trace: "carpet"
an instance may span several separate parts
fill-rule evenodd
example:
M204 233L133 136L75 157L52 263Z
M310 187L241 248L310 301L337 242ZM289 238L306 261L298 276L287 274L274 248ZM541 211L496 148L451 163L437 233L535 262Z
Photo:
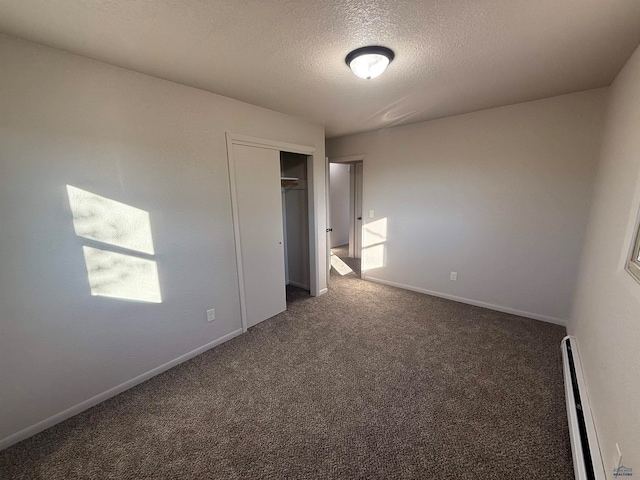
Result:
M331 273L329 293L316 299L298 288L288 288L288 310L251 328L248 332L0 453L0 479L542 479L573 479L565 406L559 344L566 331L563 327L360 280L355 274L342 276Z

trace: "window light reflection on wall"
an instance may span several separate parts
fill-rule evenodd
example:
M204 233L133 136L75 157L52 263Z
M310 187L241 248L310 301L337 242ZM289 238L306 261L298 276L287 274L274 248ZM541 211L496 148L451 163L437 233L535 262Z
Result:
M72 186L67 185L67 191L72 212L75 232L78 236L140 252L154 255L154 249L148 212L92 193Z
M362 267L363 271L376 269L386 266L386 248L385 243L387 240L387 218L383 218L367 224L363 225L363 250Z
M139 255L133 255L85 246L83 250L90 288L92 295L155 303L162 302L156 261L146 257L154 254L153 240L148 212L92 193L72 186L66 185L76 235L92 241L114 246L118 249L134 250Z
M88 272L88 276L92 295L113 297L123 299L143 301L154 303L161 303L161 299L156 261L99 249L83 246L84 256Z

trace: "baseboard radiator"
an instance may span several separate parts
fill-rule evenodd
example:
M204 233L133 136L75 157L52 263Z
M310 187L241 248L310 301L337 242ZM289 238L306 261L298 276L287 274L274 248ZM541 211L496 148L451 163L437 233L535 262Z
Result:
M588 398L579 354L575 337L567 336L561 342L564 376L566 404L575 476L575 480L605 480L606 478Z

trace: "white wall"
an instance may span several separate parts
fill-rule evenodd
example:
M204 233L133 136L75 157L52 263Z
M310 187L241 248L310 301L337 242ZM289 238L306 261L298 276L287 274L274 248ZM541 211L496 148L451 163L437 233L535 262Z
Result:
M640 316L640 285L623 269L633 237L633 230L640 207L640 49L638 49L610 87L610 103L606 123L602 150L574 304L569 325L569 332L577 337L603 459L608 477L612 478L615 443L619 442L623 457L622 464L640 473Z
M330 235L331 241L331 248L341 246L349 243L349 223L350 219L349 210L350 178L349 165L330 163L330 191L329 195L330 199L330 227L333 229Z
M568 319L596 167L606 94L605 88L373 132L331 139L327 143L328 157L365 154L363 220L373 232L369 240L363 239L363 266L366 278L563 324ZM457 282L450 281L450 271L458 272ZM373 209L375 218L368 218L368 212Z
M326 287L325 193L324 128L300 119L8 37L0 36L0 295L0 448L74 412L73 407L117 387L188 353L237 333L241 327L225 137L225 131L316 147L312 186L318 195L320 288ZM66 190L67 184L149 211L163 299L161 305L90 296L82 249L86 242L75 235ZM207 324L205 310L216 307L216 321Z

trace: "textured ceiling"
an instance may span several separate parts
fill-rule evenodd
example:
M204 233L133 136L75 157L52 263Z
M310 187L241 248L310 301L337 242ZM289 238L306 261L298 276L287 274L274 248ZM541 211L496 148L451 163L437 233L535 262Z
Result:
M325 124L328 137L440 117L609 85L640 42L640 0L465 0L365 1L333 0L0 0L0 31L122 67L199 88ZM348 51L371 43L391 47L397 56L383 76L367 81L354 76L343 61Z

